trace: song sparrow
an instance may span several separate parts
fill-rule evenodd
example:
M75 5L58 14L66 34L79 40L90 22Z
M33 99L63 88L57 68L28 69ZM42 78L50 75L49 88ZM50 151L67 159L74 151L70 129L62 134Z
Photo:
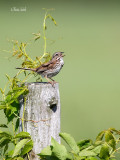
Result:
M53 85L54 85L55 81L51 78L57 75L60 71L64 64L63 58L65 55L61 54L65 52L57 52L53 54L52 59L48 62L41 65L40 67L36 68L15 68L17 69L28 70L33 71L37 73L46 78L49 82L50 83ZM48 80L50 79L53 81Z

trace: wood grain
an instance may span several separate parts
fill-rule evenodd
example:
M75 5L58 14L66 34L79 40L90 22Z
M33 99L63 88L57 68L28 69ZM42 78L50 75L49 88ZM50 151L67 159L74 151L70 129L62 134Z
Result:
M33 140L34 144L34 145L33 149L30 155L30 159L32 160L36 160L40 159L35 155L41 152L40 151L51 143L51 136L54 137L60 144L60 139L59 135L60 131L60 102L59 87L58 83L54 84L54 86L48 83L39 83L35 82L37 83L26 83L26 84L28 87L29 93L26 98L26 102L25 103L23 97L21 97L20 102L21 109L20 110L20 115L21 119L23 115L24 105L25 105L24 119L27 121L24 121L24 131L29 132ZM22 131L22 123L20 120L20 131ZM33 155L34 152L34 157Z

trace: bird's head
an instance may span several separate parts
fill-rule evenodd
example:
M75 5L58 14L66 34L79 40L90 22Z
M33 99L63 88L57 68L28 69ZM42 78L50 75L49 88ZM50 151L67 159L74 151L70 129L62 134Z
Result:
M61 57L59 58L66 56L62 54L65 52L55 52L52 57L52 59L54 58Z

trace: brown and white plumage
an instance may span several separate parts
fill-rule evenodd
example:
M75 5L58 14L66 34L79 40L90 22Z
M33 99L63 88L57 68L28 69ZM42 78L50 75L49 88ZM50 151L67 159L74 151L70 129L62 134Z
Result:
M57 75L60 71L64 64L63 58L64 56L62 53L64 52L57 52L53 54L52 59L48 62L44 64L43 64L39 67L34 69L30 68L15 68L17 69L28 70L33 71L39 74L44 77L48 80L49 77L52 81L52 79L51 78Z

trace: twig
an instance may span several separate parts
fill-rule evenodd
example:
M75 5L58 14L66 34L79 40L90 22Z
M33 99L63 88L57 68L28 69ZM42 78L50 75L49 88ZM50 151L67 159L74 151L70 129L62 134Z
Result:
M23 121L27 121L26 122L30 121L34 123L37 123L41 121L45 122L51 119L52 118L46 119L42 119L38 121L32 120L27 120L22 118L14 113L14 115L18 118Z
M32 120L25 120L24 118L24 121L30 121L34 123L37 123L41 121L45 122L51 119L51 118L47 119L43 119L38 121Z

